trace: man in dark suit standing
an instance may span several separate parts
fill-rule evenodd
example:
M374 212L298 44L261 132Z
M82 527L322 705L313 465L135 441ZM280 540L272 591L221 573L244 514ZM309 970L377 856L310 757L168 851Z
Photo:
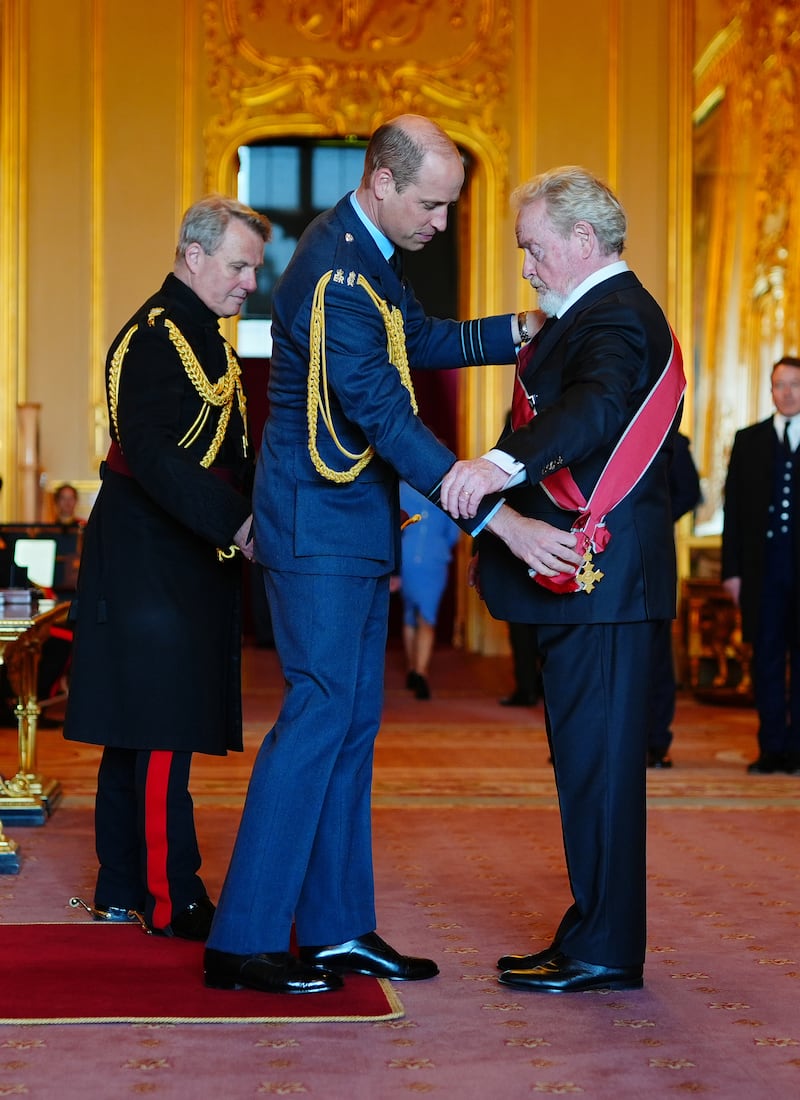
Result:
M233 856L205 953L205 981L216 988L248 987L271 992L322 992L340 987L342 974L356 972L397 980L425 980L439 972L434 961L402 955L377 935L370 830L370 804L373 745L381 719L390 577L399 563L399 477L427 494L456 458L418 419L409 368L438 368L513 361L521 335L517 314L458 323L426 317L398 263L402 250L419 251L446 226L448 209L459 197L465 173L457 148L438 125L409 114L379 128L368 146L361 186L309 225L275 291L269 413L258 463L254 496L257 560L261 563L286 690L281 711L257 756ZM486 521L516 547L530 525L503 506L464 524L471 535ZM573 539L557 530L548 537L571 560ZM300 957L288 952L293 923Z
M754 647L752 669L755 703L759 719L759 757L748 766L749 773L768 774L779 772L800 774L800 589L797 582L800 565L800 549L795 520L800 428L800 359L786 356L773 366L771 384L775 415L735 433L726 480L722 552L722 575L724 587L741 610L742 637Z
M564 572L545 549L527 570L496 538L480 536L476 580L493 616L535 623L572 899L549 948L533 954L502 957L500 983L524 990L558 992L641 987L646 939L645 890L645 786L650 680L654 640L661 625L675 615L676 568L668 483L669 460L684 384L680 353L663 312L620 258L626 235L626 215L610 189L583 169L568 166L536 177L515 191L517 240L523 254L523 275L536 290L549 321L520 357L513 430L484 458L456 465L443 480L441 502L451 515L471 516L485 493L503 489L510 504L523 515L575 532L585 556L581 570Z

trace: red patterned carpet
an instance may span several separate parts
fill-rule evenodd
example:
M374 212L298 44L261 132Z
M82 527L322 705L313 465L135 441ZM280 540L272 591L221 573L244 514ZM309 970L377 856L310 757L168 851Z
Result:
M797 845L800 779L746 776L745 765L754 755L754 712L679 700L673 770L650 773L650 933L643 991L558 997L517 994L496 984L494 963L499 954L546 942L567 901L558 819L540 709L510 710L496 703L508 689L508 662L441 653L434 658L431 702L417 702L403 688L399 655L389 652L386 718L377 750L374 819L380 932L406 950L436 957L442 974L433 981L396 987L406 1015L377 1023L16 1025L0 1026L0 1094L63 1098L152 1096L160 1098L312 1095L345 1100L424 1096L478 1100L552 1094L607 1099L690 1094L757 1100L800 1093L800 852ZM97 752L61 742L59 731L44 731L40 741L39 770L61 780L65 798L46 826L8 829L23 853L20 875L0 877L0 923L86 920L66 903L73 894L90 895L94 872L90 816ZM223 874L253 753L278 704L281 687L273 653L246 650L246 754L223 761L198 760L193 781L208 885L215 894ZM14 734L6 730L0 745L3 764L16 753ZM24 1004L25 982L15 990Z

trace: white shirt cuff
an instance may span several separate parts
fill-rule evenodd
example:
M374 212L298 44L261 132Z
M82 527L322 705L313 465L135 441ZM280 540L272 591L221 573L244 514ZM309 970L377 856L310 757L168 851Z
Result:
M486 453L482 457L496 465L503 471L509 475L509 479L502 487L501 491L522 483L528 478L524 465L520 462L501 450L495 448Z

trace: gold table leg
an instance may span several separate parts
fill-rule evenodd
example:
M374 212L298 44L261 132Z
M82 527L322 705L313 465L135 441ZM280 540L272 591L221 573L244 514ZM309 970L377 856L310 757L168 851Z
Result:
M43 823L45 813L48 817L54 810L62 795L61 787L57 780L46 779L36 772L36 740L40 710L35 693L24 700L20 698L15 708L18 724L19 770L10 782L19 792L19 803L0 802L5 817L14 819L16 823L24 823L24 816L28 816L31 824ZM41 816L42 821L33 820ZM38 669L38 658L35 665Z
M41 648L55 617L65 614L65 609L55 608L40 616L33 618L4 649L3 657L7 670L9 682L18 700L15 710L18 727L18 770L12 779L0 778L0 817L6 824L41 825L54 810L61 797L61 786L57 781L42 777L36 770L37 729L40 710L37 700L37 681Z

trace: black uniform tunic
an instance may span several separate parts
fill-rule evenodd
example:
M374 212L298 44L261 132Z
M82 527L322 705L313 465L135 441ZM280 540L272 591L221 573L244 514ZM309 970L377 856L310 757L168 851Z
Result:
M240 621L240 560L219 561L217 548L227 549L251 510L242 489L248 470L245 412L235 357L218 330L218 317L181 281L169 274L160 290L141 307L112 343L106 366L112 449L104 467L102 485L86 529L76 600L72 606L75 640L65 738L119 748L221 754L241 748Z

